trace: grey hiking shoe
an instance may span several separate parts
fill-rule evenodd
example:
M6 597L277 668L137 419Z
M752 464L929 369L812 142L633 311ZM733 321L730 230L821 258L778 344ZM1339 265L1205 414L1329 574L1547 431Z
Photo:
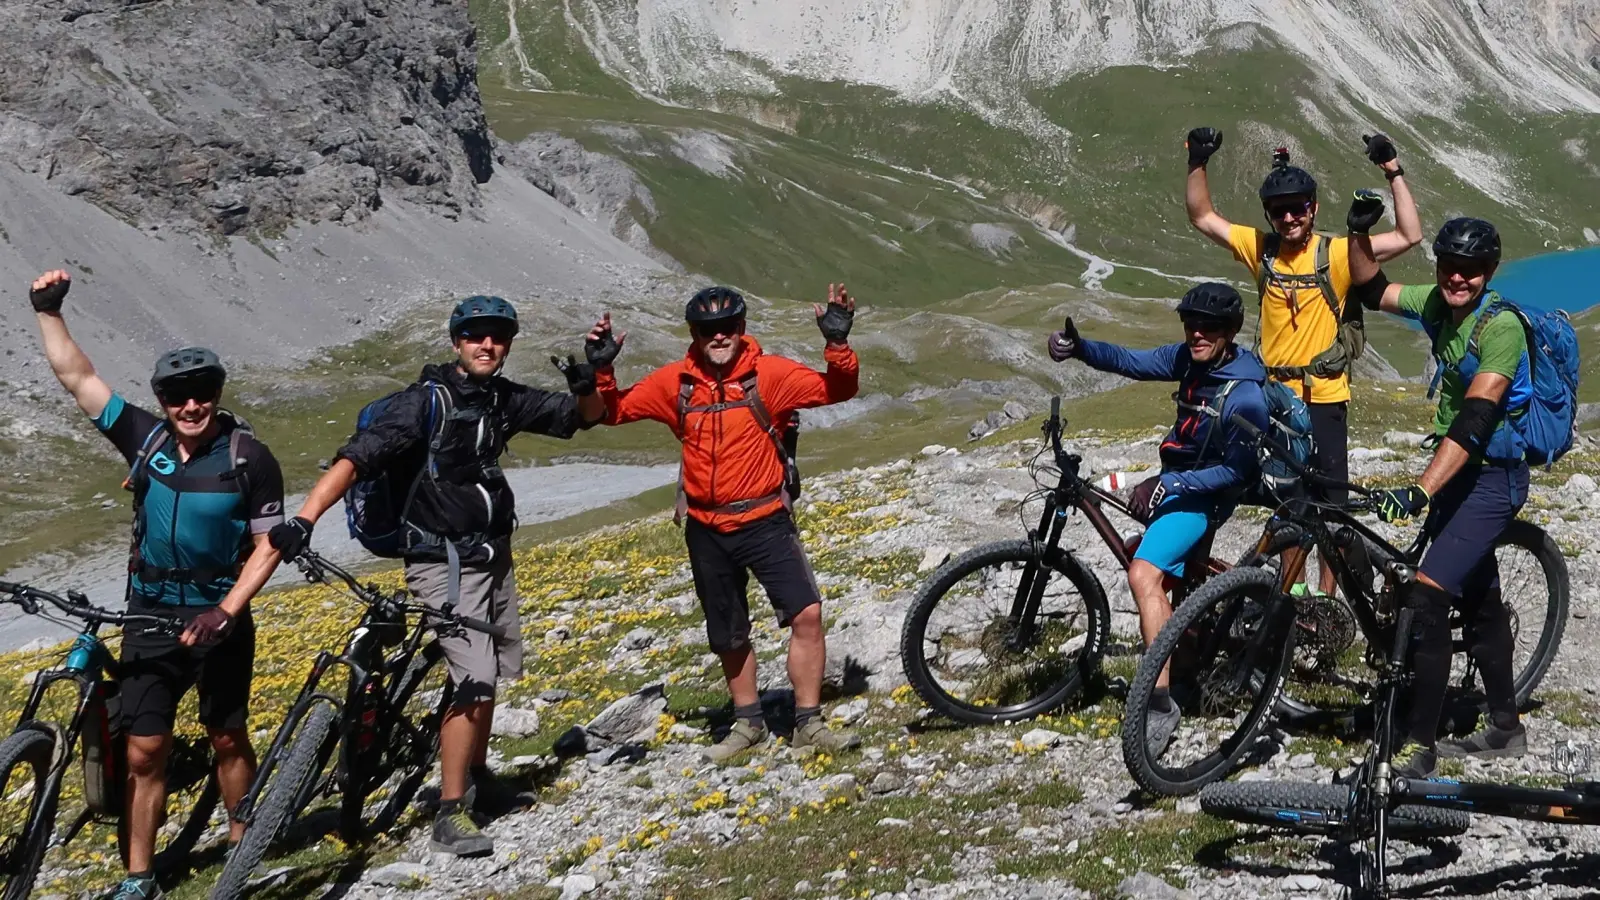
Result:
M491 817L502 816L514 811L526 809L537 803L537 795L532 792L519 790L492 774L481 774L475 770L471 773L468 786L463 796L462 805L465 809Z
M1527 751L1526 728L1519 722L1512 730L1502 730L1483 720L1478 731L1462 739L1441 741L1437 747L1439 756L1446 758L1460 758L1487 759L1523 756Z
M766 726L752 726L739 719L722 740L703 751L701 756L704 761L720 765L725 763L742 753L765 743L770 735Z
M1164 711L1158 711L1153 708L1148 712L1146 720L1146 731L1147 749L1151 759L1158 759L1166 750L1177 727L1180 723L1182 715L1177 704L1169 700L1169 707Z
M1417 742L1408 740L1391 760L1391 771L1393 775L1407 778L1424 779L1433 777L1437 770L1437 755L1434 749L1426 747Z
M811 749L829 752L836 752L854 749L860 746L860 738L849 730L831 730L819 715L794 731L791 739L791 747L798 749Z
M462 857L490 855L494 848L493 840L480 829L463 804L458 801L442 807L434 822L430 849Z

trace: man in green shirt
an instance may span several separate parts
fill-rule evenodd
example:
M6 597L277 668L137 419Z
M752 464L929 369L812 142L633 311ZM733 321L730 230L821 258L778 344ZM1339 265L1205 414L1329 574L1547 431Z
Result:
M1351 237L1352 294L1367 306L1418 321L1429 335L1438 364L1439 401L1433 428L1440 441L1432 459L1416 484L1379 491L1379 515L1386 521L1415 517L1432 507L1423 529L1433 538L1405 602L1417 611L1412 630L1413 685L1407 738L1394 761L1396 775L1431 777L1439 756L1485 758L1521 755L1526 751L1526 731L1518 720L1513 683L1513 642L1509 614L1501 596L1494 544L1528 498L1529 468L1523 457L1523 443L1511 420L1533 396L1526 337L1517 315L1498 312L1483 320L1480 313L1498 297L1486 288L1501 258L1501 240L1493 224L1477 219L1457 218L1445 223L1434 244L1437 284L1428 287L1389 284L1364 237ZM1474 659L1481 673L1490 714L1482 729L1464 739L1435 743L1452 657L1449 611L1457 603L1464 609Z

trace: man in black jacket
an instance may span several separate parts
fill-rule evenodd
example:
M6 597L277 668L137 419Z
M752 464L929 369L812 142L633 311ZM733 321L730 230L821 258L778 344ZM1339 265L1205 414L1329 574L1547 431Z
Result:
M441 734L441 807L433 829L432 849L465 856L492 853L493 843L470 817L469 783L480 788L490 783L486 761L497 679L517 676L522 665L522 642L509 539L516 525L513 494L498 464L508 438L521 431L566 438L604 418L604 403L595 391L594 369L584 363L563 366L572 394L552 393L512 382L499 375L519 326L513 306L499 297L473 296L457 305L448 323L457 361L425 367L421 379L393 400L367 428L357 431L310 493L296 518L272 530L271 543L290 559L307 546L314 523L359 480L412 461L420 474L407 512L402 546L408 588L419 601L437 606L454 601L457 613L489 621L505 630L503 641L472 631L440 639L456 694ZM433 428L441 386L448 406L443 431ZM429 465L429 444L439 440Z

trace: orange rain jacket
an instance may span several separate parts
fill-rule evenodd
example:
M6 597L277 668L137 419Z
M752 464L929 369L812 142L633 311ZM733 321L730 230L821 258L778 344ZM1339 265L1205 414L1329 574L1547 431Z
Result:
M690 348L684 359L659 368L630 388L620 389L610 368L597 372L597 388L607 407L606 423L613 426L648 418L668 425L683 445L682 478L690 517L723 534L780 511L784 501L777 499L740 513L714 513L715 508L779 493L784 479L784 467L770 436L760 427L753 411L746 407L710 412L689 412L680 429L678 404L681 385L686 378L694 384L689 405L702 406L743 399L741 382L754 371L761 399L780 434L795 411L843 402L855 396L859 386L859 359L849 346L825 349L826 373L821 373L788 358L765 355L756 340L746 336L743 350L720 380Z

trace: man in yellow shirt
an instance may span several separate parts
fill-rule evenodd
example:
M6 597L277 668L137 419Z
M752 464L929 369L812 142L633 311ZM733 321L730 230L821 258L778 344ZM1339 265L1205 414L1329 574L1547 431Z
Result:
M1259 192L1270 231L1233 224L1214 210L1205 165L1222 144L1221 131L1200 127L1189 132L1186 207L1192 225L1250 269L1257 282L1261 313L1258 328L1259 354L1271 378L1294 386L1309 404L1318 468L1333 478L1348 480L1348 438L1349 368L1362 343L1340 333L1343 322L1359 322L1360 305L1345 303L1351 284L1348 238L1316 235L1317 183L1306 170L1290 165L1288 151L1279 149ZM1382 262L1399 256L1422 241L1420 220L1393 143L1382 134L1365 137L1368 158L1383 171L1393 191L1396 230L1370 238L1373 254ZM1335 589L1332 567L1322 566L1320 588L1326 594ZM1326 501L1344 503L1343 492L1325 492ZM1368 223L1357 224L1353 213L1350 226L1364 231Z

